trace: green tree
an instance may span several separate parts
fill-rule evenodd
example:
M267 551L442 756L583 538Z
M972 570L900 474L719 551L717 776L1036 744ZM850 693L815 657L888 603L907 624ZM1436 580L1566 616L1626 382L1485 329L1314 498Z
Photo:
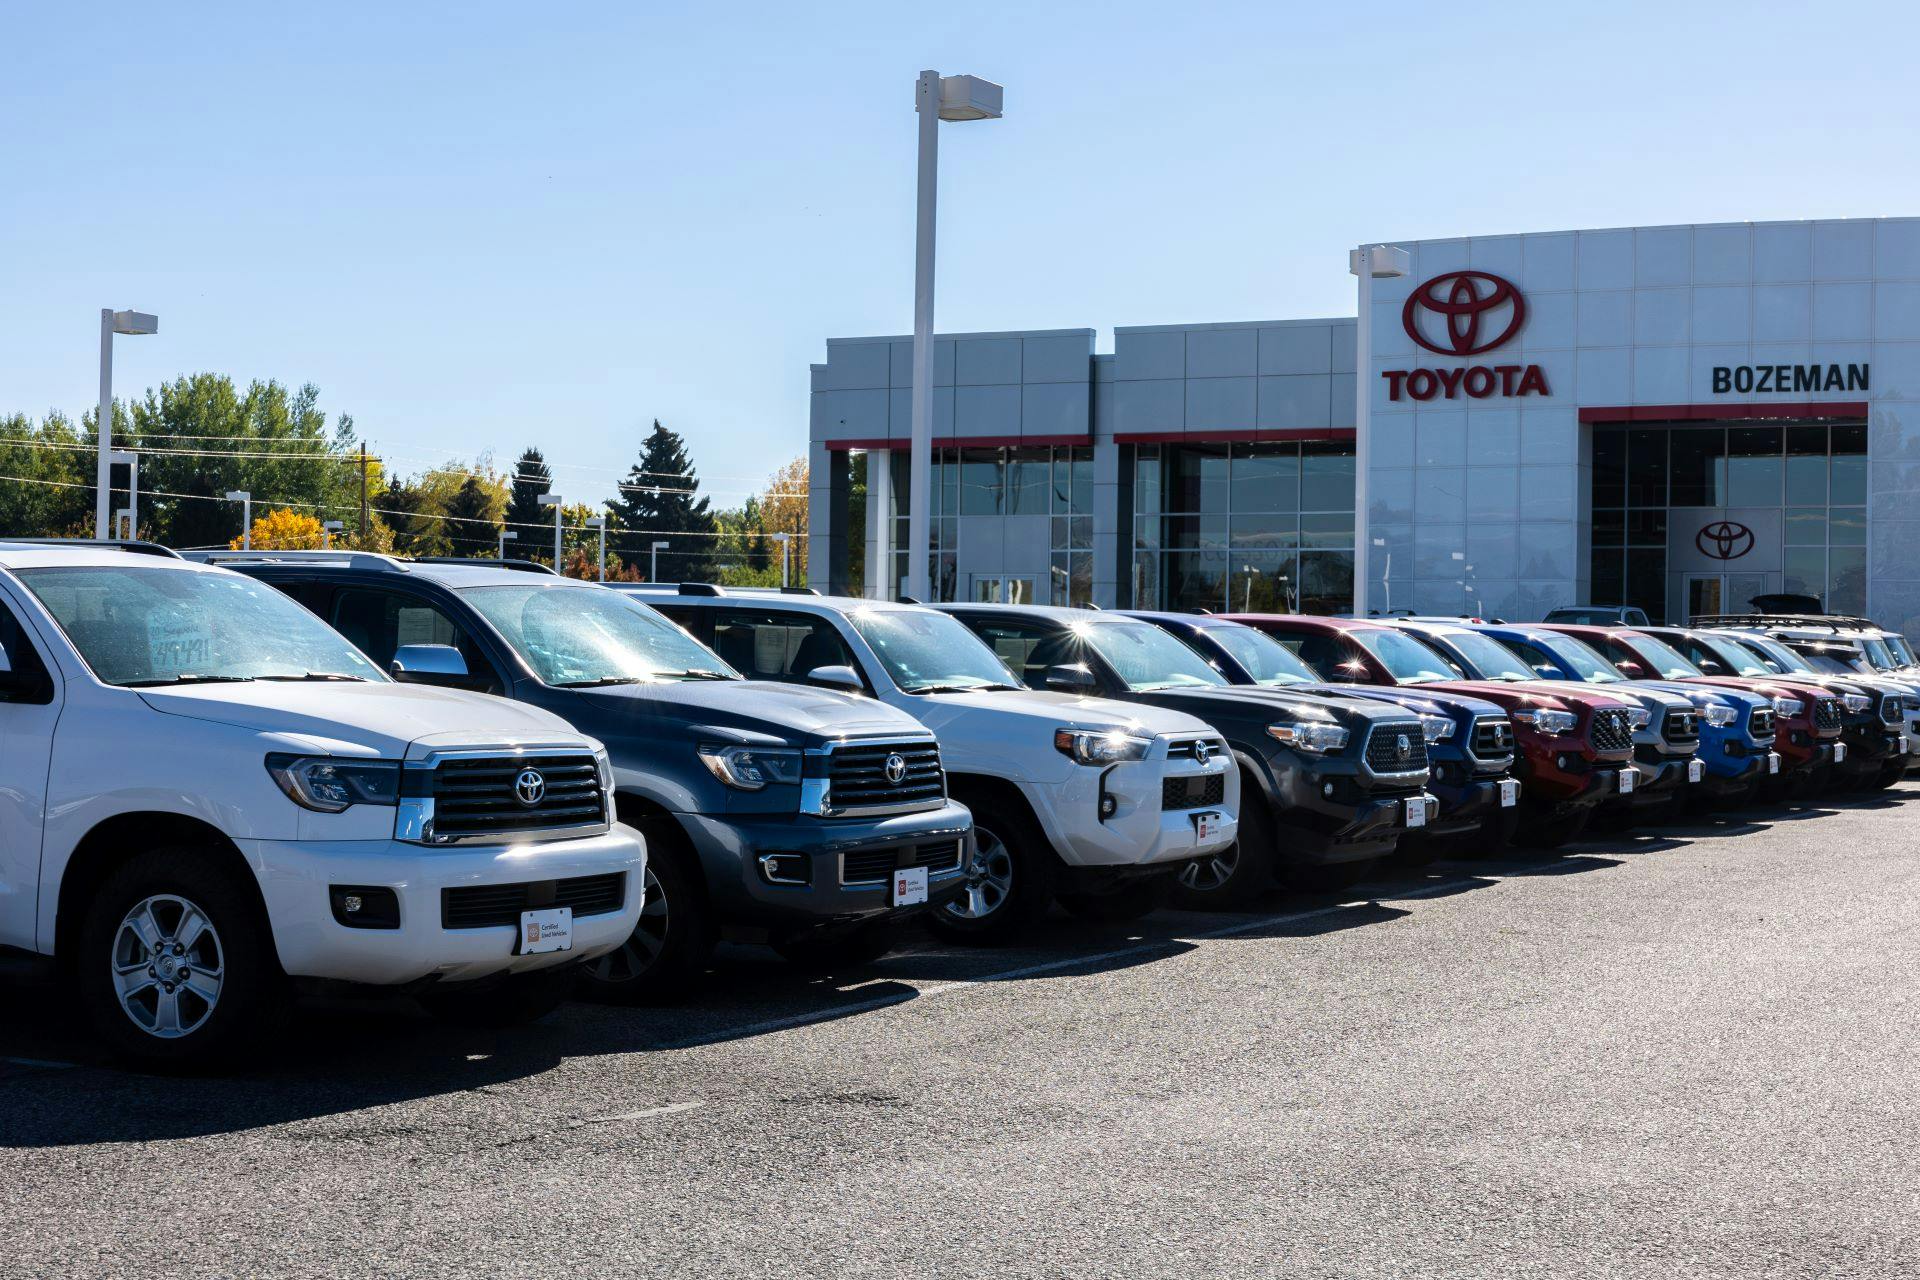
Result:
M521 541L528 540L528 531L522 527L551 521L551 511L539 504L538 498L552 490L551 474L539 449L529 448L520 455L511 478L511 495L504 517L508 527L517 529Z
M698 496L699 480L685 447L684 439L655 420L642 448L640 459L630 470L617 499L609 503L620 530L618 551L624 558L645 564L651 541L667 539L672 545L659 556L661 579L671 581L705 581L712 580L717 523L707 498Z
M499 521L496 512L499 495L488 490L477 476L468 475L446 505L446 536L453 549L452 554L471 557L496 554L498 547Z

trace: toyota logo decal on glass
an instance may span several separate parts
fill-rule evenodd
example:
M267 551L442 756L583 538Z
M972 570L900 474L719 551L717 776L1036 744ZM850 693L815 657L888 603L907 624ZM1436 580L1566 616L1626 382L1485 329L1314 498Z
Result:
M540 772L531 768L521 770L514 781L514 795L522 806L530 808L538 805L544 797L546 786L546 780Z
M903 781L907 772L907 764L903 756L897 753L888 754L884 762L884 771L887 781L891 784L897 785Z
M1506 279L1481 271L1459 271L1436 276L1419 285L1407 298L1403 308L1403 325L1414 342L1422 348L1445 356L1471 356L1497 348L1515 336L1524 321L1527 307L1518 289ZM1504 326L1495 328L1504 319Z
M1723 520L1705 525L1695 536L1696 547L1707 557L1724 561L1742 557L1752 550L1755 543L1755 535L1751 529L1740 523Z

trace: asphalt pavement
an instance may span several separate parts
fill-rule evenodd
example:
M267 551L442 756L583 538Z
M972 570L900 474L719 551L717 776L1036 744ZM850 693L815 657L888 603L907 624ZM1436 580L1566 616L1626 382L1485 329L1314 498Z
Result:
M102 1062L54 992L0 989L0 1241L11 1273L53 1276L1504 1276L1889 1276L1920 1275L1920 784L1889 793L1582 844L1562 856L1446 863L1386 877L1342 899L1276 897L1244 916L1162 913L1118 931L1058 917L1033 947L986 953L922 944L862 970L810 979L755 948L728 948L708 993L682 1009L629 1010L574 1003L539 1026L505 1034L448 1030L399 1001L309 1006L268 1059L237 1078L179 1080L132 1074Z

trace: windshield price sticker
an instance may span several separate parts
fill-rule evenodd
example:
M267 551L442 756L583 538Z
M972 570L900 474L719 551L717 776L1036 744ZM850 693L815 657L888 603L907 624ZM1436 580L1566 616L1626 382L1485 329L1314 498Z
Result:
M210 670L213 644L213 631L206 615L156 614L148 619L147 630L149 673L152 678L166 678L188 673L200 673Z

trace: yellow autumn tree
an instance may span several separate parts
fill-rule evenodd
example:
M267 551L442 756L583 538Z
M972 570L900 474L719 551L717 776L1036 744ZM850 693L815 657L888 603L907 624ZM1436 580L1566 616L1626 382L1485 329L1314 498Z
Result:
M323 526L315 517L285 509L274 509L256 518L251 529L251 548L257 550L293 550L320 549L323 545ZM229 544L234 550L242 547L243 539L236 537Z
M809 465L805 455L794 459L773 473L764 492L759 496L758 507L761 529L768 535L785 532L792 535L789 545L791 582L803 585L807 579L807 554ZM774 581L778 581L780 546L769 536L765 543Z

